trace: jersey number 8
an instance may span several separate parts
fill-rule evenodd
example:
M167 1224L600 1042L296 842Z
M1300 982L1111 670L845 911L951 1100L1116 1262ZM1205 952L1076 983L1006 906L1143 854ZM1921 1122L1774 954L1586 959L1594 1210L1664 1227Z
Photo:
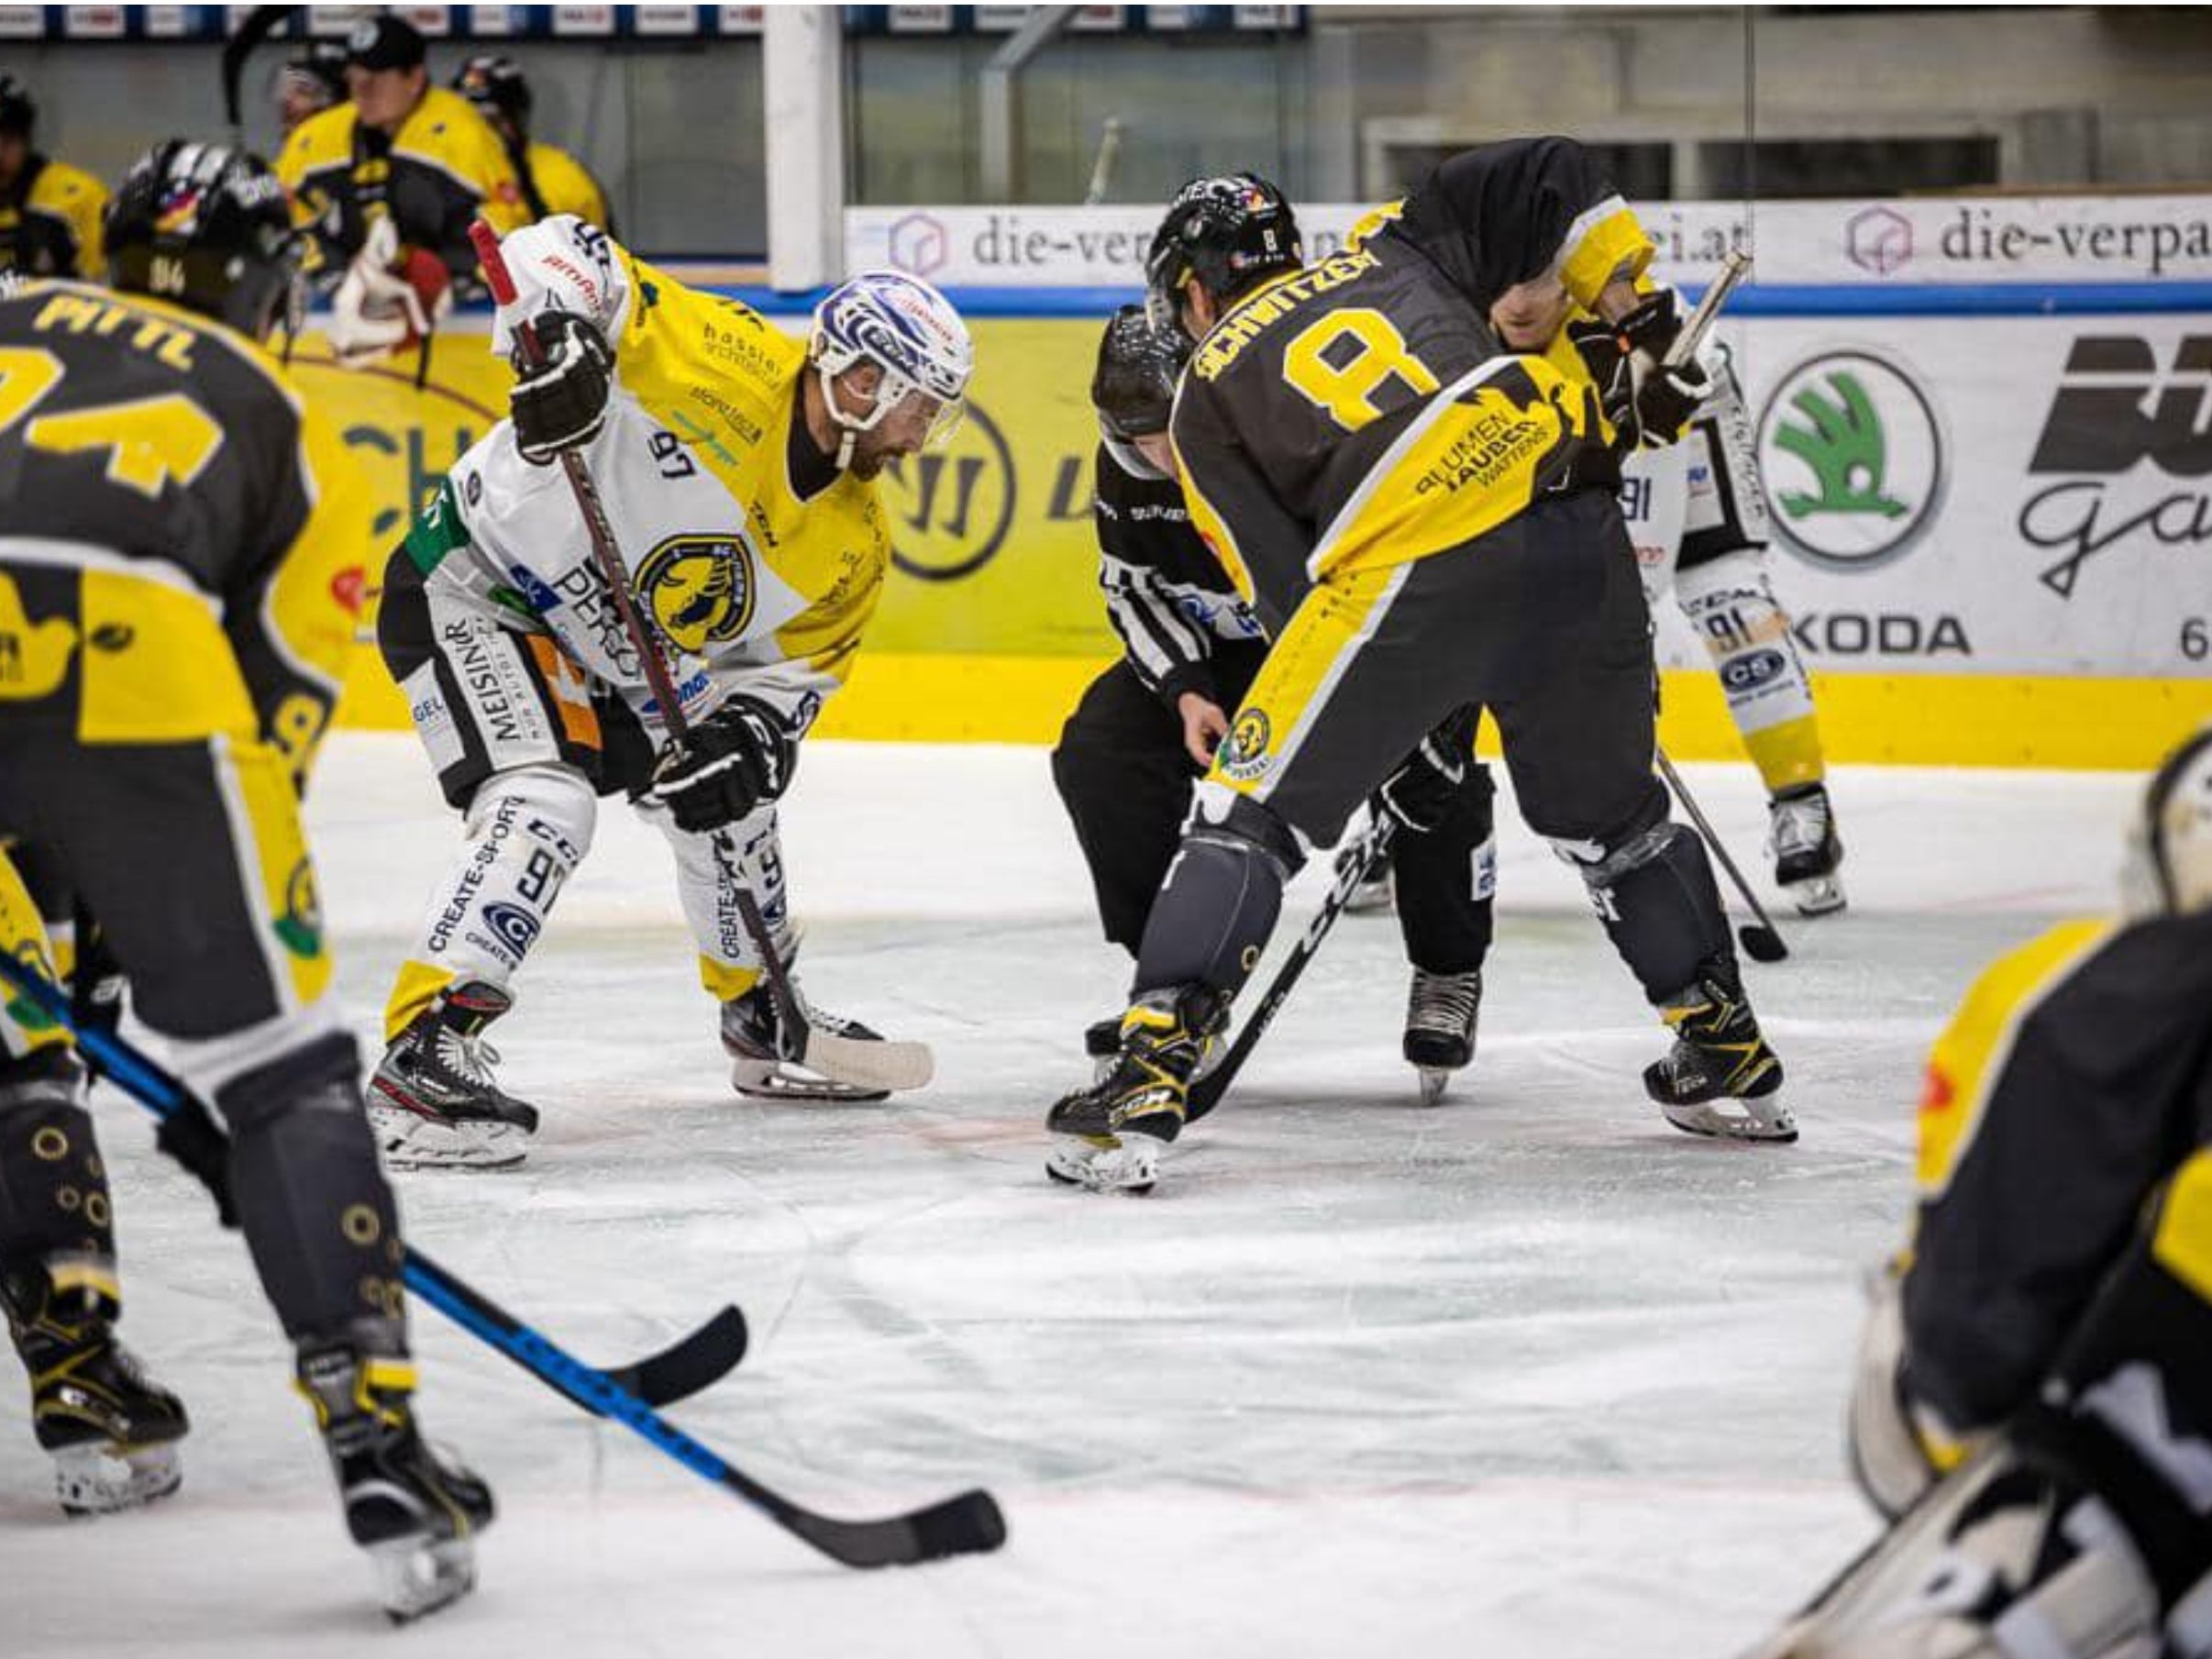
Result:
M1309 326L1290 341L1284 355L1284 380L1348 431L1356 431L1386 413L1375 395L1394 379L1418 397L1439 391L1440 380L1410 348L1399 331L1382 312L1367 308L1353 308L1331 314Z

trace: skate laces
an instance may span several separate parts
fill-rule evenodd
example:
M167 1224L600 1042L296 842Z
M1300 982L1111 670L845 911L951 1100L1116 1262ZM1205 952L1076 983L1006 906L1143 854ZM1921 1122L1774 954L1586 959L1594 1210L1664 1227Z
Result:
M1770 838L1773 852L1778 857L1819 853L1829 837L1830 820L1825 791L1815 791L1807 795L1777 800L1771 804Z
M1433 975L1417 970L1413 982L1407 1020L1408 1028L1462 1034L1477 1017L1481 990L1480 970L1456 975Z
M440 1064L448 1071L468 1084L488 1089L496 1087L496 1080L491 1069L501 1059L498 1051L479 1033L473 1034L446 1025L441 1028L436 1053Z

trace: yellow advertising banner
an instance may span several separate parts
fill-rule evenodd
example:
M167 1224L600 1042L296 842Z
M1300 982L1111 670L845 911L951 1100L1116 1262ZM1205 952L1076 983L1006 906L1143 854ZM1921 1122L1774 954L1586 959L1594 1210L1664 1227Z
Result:
M967 417L948 446L888 470L879 487L892 524L896 566L851 682L826 708L818 731L839 737L1049 743L1087 682L1116 653L1099 591L1089 507L1096 429L1088 394L1100 320L982 318L973 323L978 363ZM1836 761L2147 767L2175 733L2212 713L2212 681L1821 671L1814 669L1828 756ZM334 419L372 481L378 541L396 546L409 515L441 475L504 413L509 371L486 349L479 318L437 341L419 383L413 361L350 371L338 367L320 334L304 335L292 360L296 383ZM1663 739L1678 758L1734 758L1742 752L1711 673L1692 669L1668 672ZM382 570L371 571L371 607L339 719L348 725L404 730L406 712L373 647L372 606Z

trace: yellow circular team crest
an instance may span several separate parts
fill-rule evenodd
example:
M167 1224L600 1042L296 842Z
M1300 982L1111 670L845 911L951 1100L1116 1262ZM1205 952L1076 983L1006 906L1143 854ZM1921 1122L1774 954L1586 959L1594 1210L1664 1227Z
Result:
M638 570L637 591L646 601L662 635L683 652L700 656L711 646L741 636L752 616L757 589L751 551L739 537L728 535L684 534L667 538L651 551Z
M1271 722L1265 712L1254 706L1239 711L1228 735L1222 768L1228 777L1243 781L1249 780L1264 773L1272 761L1267 752L1272 735Z

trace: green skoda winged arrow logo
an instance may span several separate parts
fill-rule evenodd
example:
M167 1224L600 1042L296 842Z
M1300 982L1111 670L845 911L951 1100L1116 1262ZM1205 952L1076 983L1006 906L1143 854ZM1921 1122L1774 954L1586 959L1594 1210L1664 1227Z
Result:
M1809 562L1832 570L1865 570L1904 554L1932 520L1945 481L1941 430L1927 395L1903 369L1869 352L1843 350L1821 354L1797 366L1776 385L1767 403L1759 435L1760 458L1769 502L1785 545Z

